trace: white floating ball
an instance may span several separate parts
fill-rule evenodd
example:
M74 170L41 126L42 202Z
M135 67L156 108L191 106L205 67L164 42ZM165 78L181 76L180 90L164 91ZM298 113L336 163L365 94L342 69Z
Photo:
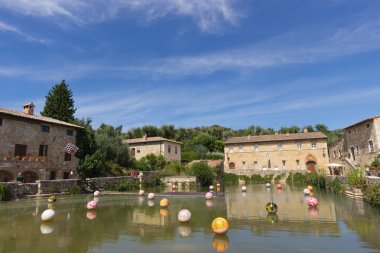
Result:
M89 210L93 210L97 208L97 202L93 200L91 202L90 200L87 204L87 209Z
M187 225L181 224L183 225L179 225L178 228L179 235L184 238L189 237L191 234L191 227Z
M206 200L207 199L211 199L213 196L214 195L210 192L207 192L205 195Z
M148 199L152 200L153 198L154 200L155 194L153 193L149 193L148 195Z
M145 192L143 191L145 190L140 190L138 194L140 195L138 196L143 196Z
M266 187L270 187L270 183L266 183Z
M178 214L178 220L181 222L187 222L189 221L191 217L191 213L190 211L186 209L182 209Z
M94 196L99 196L100 192L99 191L95 191L94 194Z
M153 207L155 205L154 201L150 200L148 200L148 205L149 207Z
M49 234L53 232L54 230L55 229L51 226L47 224L41 224L40 228L41 234Z
M306 188L303 190L303 192L305 195L309 195L310 194L310 190Z
M247 188L246 186L242 186L241 190L244 192L246 192Z
M214 188L215 187L211 185L210 187L209 185L209 190L213 190Z
M41 215L41 220L44 221L52 221L54 219L55 215L55 211L52 209L48 209L44 211Z

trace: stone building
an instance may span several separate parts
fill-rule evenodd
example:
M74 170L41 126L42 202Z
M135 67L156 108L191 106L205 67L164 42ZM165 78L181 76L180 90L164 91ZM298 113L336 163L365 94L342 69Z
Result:
M380 116L375 116L353 124L344 128L344 134L336 143L329 148L330 160L332 162L342 164L345 170L343 171L353 168L370 165L374 159L380 155Z
M166 161L173 162L181 162L181 143L179 142L160 137L149 137L145 134L142 138L130 139L124 140L129 146L131 157L139 161L143 157L149 154L162 155L165 157Z
M33 182L40 180L66 179L75 177L79 161L76 157L64 152L65 147L69 143L76 144L76 130L80 129L80 126L57 120L52 118L34 115L34 107L33 103L24 104L24 111L19 111L0 108L0 181L14 181L19 173L24 177L24 182Z
M296 171L327 171L326 165L329 163L327 148L327 137L323 134L319 132L309 132L305 129L303 133L283 134L253 136L233 137L227 140L224 144L224 152L225 156L224 165L224 169L226 173L230 173L246 175L250 175L258 172L269 171L283 172Z

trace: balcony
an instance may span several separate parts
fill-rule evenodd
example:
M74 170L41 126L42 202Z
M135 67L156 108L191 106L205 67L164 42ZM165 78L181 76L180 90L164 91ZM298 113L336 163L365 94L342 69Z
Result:
M18 161L35 162L44 162L48 159L47 158L46 156L35 156L31 155L23 156L13 156L9 154L5 154L3 155L2 156L2 160L5 161Z

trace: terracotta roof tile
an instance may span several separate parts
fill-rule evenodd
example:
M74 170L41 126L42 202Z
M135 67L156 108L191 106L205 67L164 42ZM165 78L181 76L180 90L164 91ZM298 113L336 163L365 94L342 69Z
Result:
M129 144L141 143L152 142L156 142L165 141L179 144L183 144L180 142L179 142L172 140L160 137L147 137L147 139L142 138L128 139L124 141Z
M256 143L263 142L280 141L295 140L316 139L325 139L328 137L327 136L320 132L310 132L306 133L301 133L287 134L269 135L249 136L237 137L233 137L228 139L224 144L229 144L248 143Z

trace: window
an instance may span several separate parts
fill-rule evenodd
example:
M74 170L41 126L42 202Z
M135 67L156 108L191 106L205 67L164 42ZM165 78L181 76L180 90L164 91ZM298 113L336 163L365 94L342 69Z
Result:
M2 126L3 120L3 118L0 118L0 126Z
M17 156L19 156L20 159L22 156L26 156L27 149L27 145L16 144L15 146L15 150L14 154L15 158Z
M69 172L65 171L64 173L63 171L63 179L69 179Z
M297 168L298 170L300 167L300 160L296 160Z
M287 168L286 167L286 160L282 160L283 169Z
M68 129L66 133L67 136L73 136L74 135L74 131L72 129Z
M176 155L178 151L178 147L176 146L175 146L175 153Z
M171 145L168 145L168 153L171 153Z
M366 126L366 128L370 128L370 123L367 123Z
M314 141L312 141L311 144L312 149L316 149L316 142Z
M341 150L338 150L338 156L340 159L342 155L341 154Z
M140 149L139 148L135 151L138 153L140 153Z
M246 162L244 161L242 161L242 166L244 170L245 168Z
M48 133L50 129L49 130L49 126L43 125L41 127L41 131L44 132Z
M283 143L278 143L278 150L282 150L283 149L282 144Z
M239 152L243 152L243 145L239 145Z
M351 134L351 130L349 130L348 133Z
M71 154L67 153L65 153L64 161L71 161Z
M302 147L302 144L299 140L296 144L297 144L297 148L299 151Z
M374 151L374 148L373 141L371 140L368 141L369 147L369 151L372 152Z
M229 162L229 169L235 169L235 163L231 162L230 164Z
M39 150L39 156L43 156L46 157L48 153L48 145L40 145Z
M50 171L50 180L55 180L56 178L56 171Z
M256 144L254 146L254 151L259 151L259 146L260 145Z
M230 145L229 148L230 153L234 152L233 151L233 147L234 149L233 145Z

